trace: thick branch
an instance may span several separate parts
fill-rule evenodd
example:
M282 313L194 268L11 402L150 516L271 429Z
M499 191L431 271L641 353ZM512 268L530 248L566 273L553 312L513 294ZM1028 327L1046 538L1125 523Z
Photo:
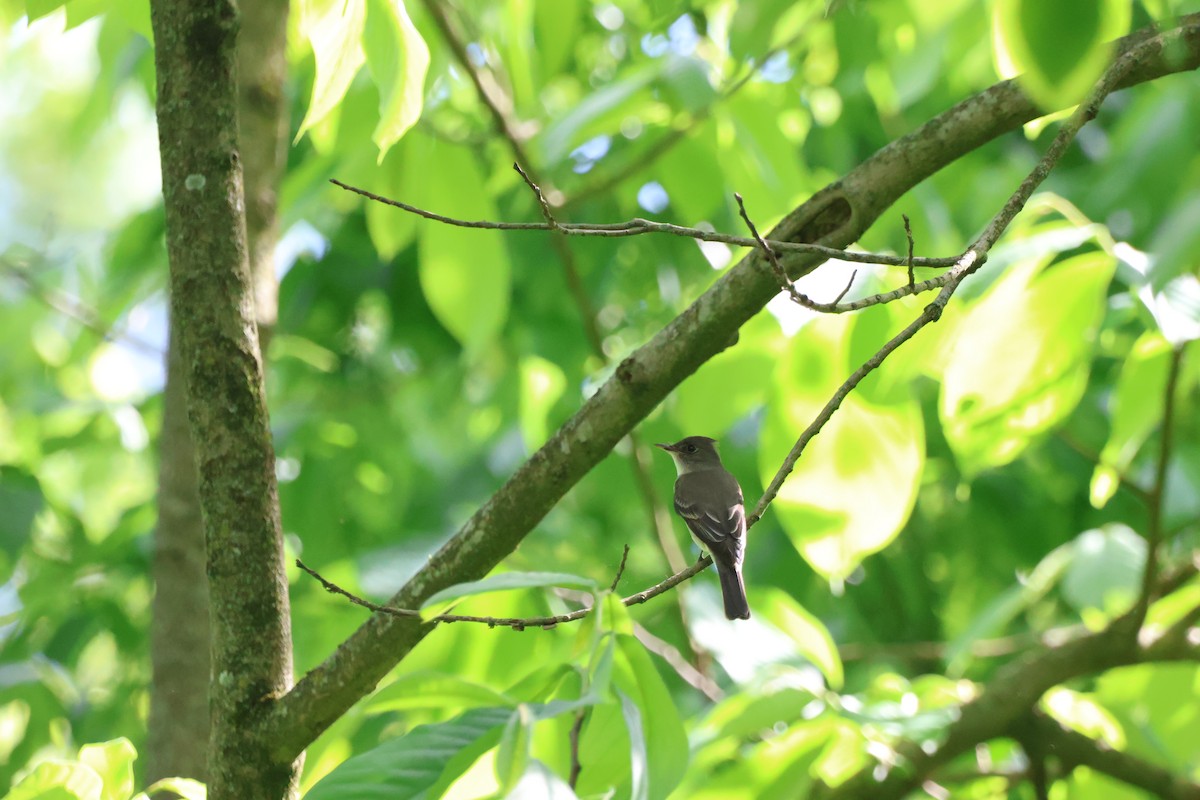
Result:
M1014 725L1013 732L1020 740L1032 739L1037 741L1045 754L1057 757L1068 771L1078 766L1085 766L1128 784L1143 789L1164 800L1200 800L1200 785L1181 776L1175 776L1168 770L1112 748L1083 734L1065 727L1046 715L1034 712Z
M409 609L446 585L481 578L514 549L551 507L682 380L734 341L736 331L777 293L777 284L767 263L756 252L728 271L690 307L618 366L613 376L501 488L389 603ZM816 243L841 249L853 242L902 194L953 160L1040 114L1013 82L1004 82L968 99L878 153L796 209L768 236L772 240ZM275 706L268 732L277 760L288 762L345 710L368 692L430 629L416 622L375 615ZM1118 85L1128 86L1200 65L1200 15L1185 16L1170 58L1163 52L1163 37L1153 37ZM823 257L804 253L784 253L782 260L792 278L813 270Z

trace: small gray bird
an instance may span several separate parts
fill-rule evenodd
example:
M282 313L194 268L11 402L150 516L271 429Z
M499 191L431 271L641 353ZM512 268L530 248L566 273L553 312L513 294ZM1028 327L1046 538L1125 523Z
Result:
M750 614L742 576L742 567L746 529L743 495L738 482L722 465L713 439L703 436L690 436L674 444L656 444L672 456L678 475L675 485L674 508L684 520L697 543L711 555L718 572L724 603L725 614L728 619L748 619Z

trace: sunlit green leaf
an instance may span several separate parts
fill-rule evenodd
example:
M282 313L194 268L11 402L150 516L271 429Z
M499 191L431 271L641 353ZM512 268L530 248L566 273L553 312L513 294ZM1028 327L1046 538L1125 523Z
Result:
M502 732L495 763L496 775L503 794L508 795L525 773L530 760L530 746L534 719L526 706L520 704L512 713Z
M649 796L648 775L649 767L646 741L641 712L635 702L623 692L617 692L630 741L630 761L631 781L630 800L646 800Z
M1103 448L1091 482L1091 503L1098 508L1103 507L1118 489L1121 474L1126 472L1143 442L1158 425L1162 416L1163 398L1170 358L1170 346L1159 333L1149 332L1140 337L1123 363L1112 403L1111 422L1109 437Z
M528 449L532 451L541 446L548 437L549 425L548 414L566 389L566 378L562 370L552 362L535 356L527 356L520 361L520 413L521 429Z
M362 44L362 37L366 16L366 0L300 0L300 26L311 45L316 65L316 75L308 108L296 135L296 141L308 130L325 119L341 102L355 76L365 60Z
M759 598L765 596L766 602L758 604L764 609L763 615L792 639L799 649L801 654L819 669L832 689L841 690L844 681L843 666L834 641L824 624L795 601L791 596L780 590L757 593Z
M507 708L480 708L471 710L447 722L420 726L400 737L390 740L371 750L348 759L313 786L306 797L312 800L396 800L421 797L425 791L439 781L448 762L461 751L486 738L493 741L513 713Z
M515 705L515 701L504 694L481 684L452 675L425 671L404 674L374 694L364 703L363 710L371 714L400 709L421 708L439 708L459 710L484 706L501 707Z
M923 427L918 408L909 398L886 404L869 402L861 392L848 396L837 413L809 445L771 507L799 552L822 575L836 579L849 575L864 557L885 547L897 535L912 510L924 460ZM769 482L798 437L840 385L858 365L852 364L848 355L849 319L818 319L792 340L775 373L775 384L761 438L758 463L764 485Z
M133 765L138 753L129 739L121 738L109 742L85 745L80 749L79 760L94 769L104 782L102 796L103 800L126 800L133 793L134 785Z
M403 0L366 0L366 15L362 43L367 64L380 95L380 121L371 138L379 148L378 162L382 162L388 151L420 117L424 99L424 84L430 56L428 48L409 17Z
M1037 0L1001 0L995 4L994 43L1001 73L1008 77L1019 73L1022 86L1044 110L1053 111L1079 102L1098 78L1107 64L1111 49L1108 43L1128 30L1130 19L1130 5L1122 0L1064 0L1048 3Z
M207 790L205 784L193 779L173 777L168 777L155 782L146 788L146 794L153 797L162 792L172 792L185 800L207 800Z
M1101 528L1084 532L1077 538L1074 556L1063 577L1062 589L1064 598L1079 611L1094 609L1114 615L1127 609L1139 592L1146 550L1145 541L1126 525L1112 523Z
M453 585L432 595L422 604L421 609L424 617L429 618L445 612L445 610L463 598L487 593L532 588L566 587L594 591L597 587L595 581L588 578L566 573L538 572L503 572L477 581Z
M617 638L620 654L624 657L617 660L622 667L616 675L621 690L635 703L640 713L644 734L648 767L647 797L654 800L667 797L677 786L685 770L688 758L687 739L675 704L643 645L632 636L620 634Z
M1112 257L1098 251L1075 257L1043 269L1043 261L1031 260L1015 265L957 321L957 335L944 376L940 412L948 439L964 473L972 477L984 469L1003 465L1015 459L1034 437L1054 427L1073 410L1085 389L1091 344L1104 309L1104 298L1115 266Z
M62 761L44 761L21 779L6 796L6 800L104 800L104 781L91 767L83 763Z
M511 269L504 238L495 230L466 230L425 220L418 228L420 247L419 275L421 288L435 316L468 351L478 350L499 332L508 317ZM437 166L438 180L427 182L420 203L441 213L471 220L498 218L494 205L481 189L484 181L470 149L440 142L426 141L424 147L405 151L415 158Z

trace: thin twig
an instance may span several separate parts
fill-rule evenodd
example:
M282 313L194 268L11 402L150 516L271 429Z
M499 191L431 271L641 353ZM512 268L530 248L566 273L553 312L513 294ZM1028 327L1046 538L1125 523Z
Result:
M1154 479L1148 500L1147 547L1139 605L1141 613L1139 623L1144 619L1158 575L1159 551L1163 541L1163 522L1167 476L1173 440L1173 422L1175 406L1175 399L1184 351L1184 346L1178 346L1173 349L1164 392L1160 444Z
M657 233L751 248L757 247L758 243L752 238L721 233L640 218L634 218L620 223L559 223L553 226L545 222L501 222L485 220L464 220L436 213L347 184L337 179L329 179L332 184L370 200L394 207L430 220L453 226L475 229L511 231L553 231L573 236L625 237ZM896 255L845 250L811 243L766 240L774 250L814 254L847 262L877 264L892 266L907 266L907 258ZM917 257L912 260L915 267L945 268L954 265L958 259L953 257Z
M908 261L907 266L908 286L913 287L915 280L913 263L914 241L910 220L907 214L902 214L902 216L907 242L907 249Z
M624 544L623 550L619 565L610 587L610 592L615 592L618 584L622 576L626 566L626 563L630 548L628 544Z
M579 746L580 736L586 713L586 709L582 708L576 712L574 722L569 734L570 748L570 769L568 783L571 789L575 790L582 767L579 756Z

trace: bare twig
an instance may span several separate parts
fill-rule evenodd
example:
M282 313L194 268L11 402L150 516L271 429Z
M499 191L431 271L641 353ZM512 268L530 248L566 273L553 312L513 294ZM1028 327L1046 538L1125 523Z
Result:
M332 184L370 200L394 207L430 220L453 226L466 228L511 231L553 231L572 236L625 237L658 233L752 248L759 245L754 239L639 218L617 223L559 223L553 226L545 222L501 222L485 220L464 220L436 213L353 186L336 179L330 179ZM765 240L777 251L815 254L847 262L907 266L907 258L893 255L845 250L811 243ZM952 257L917 257L912 260L915 267L947 268L954 265L958 259Z
M586 715L586 709L579 709L575 715L575 719L569 734L570 750L570 769L568 783L573 791L576 787L581 770L581 763L579 757L579 743L581 731Z
M906 214L902 214L907 243L907 247L908 261L907 266L908 286L912 287L915 282L913 263L914 241L910 220Z
M630 548L628 544L624 544L623 550L619 565L610 587L610 592L615 592L621 578L624 572Z

